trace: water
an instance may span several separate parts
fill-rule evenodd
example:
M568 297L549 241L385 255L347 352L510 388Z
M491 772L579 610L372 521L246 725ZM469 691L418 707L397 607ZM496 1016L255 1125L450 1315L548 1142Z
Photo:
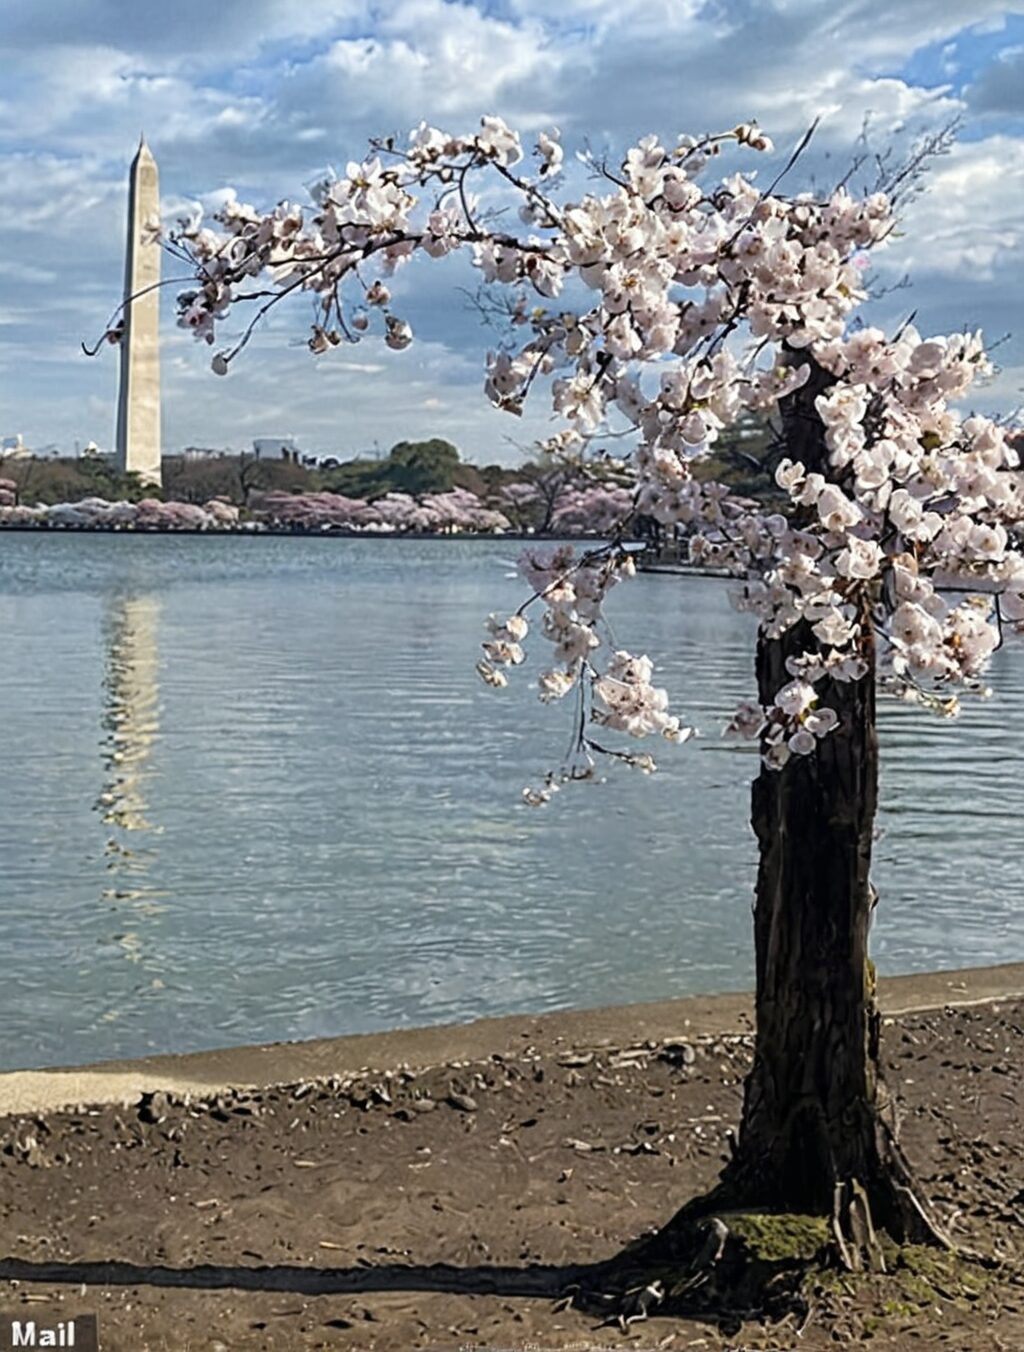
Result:
M751 984L750 909L756 854L746 815L754 756L719 741L722 715L752 689L752 626L727 607L720 581L648 576L617 588L609 609L619 644L651 652L679 710L707 734L694 745L664 748L656 777L614 770L606 784L565 791L548 810L522 806L519 791L559 760L569 734L569 706L541 706L522 667L506 692L488 691L473 672L486 612L512 610L525 593L511 574L515 542L0 534L0 914L7 958L0 990L0 1067L36 1066L468 1019L486 1014L622 1003ZM950 725L906 706L884 705L882 806L875 878L882 895L873 947L883 973L1024 959L1024 914L1016 904L1024 699L1024 645L996 655L993 697Z

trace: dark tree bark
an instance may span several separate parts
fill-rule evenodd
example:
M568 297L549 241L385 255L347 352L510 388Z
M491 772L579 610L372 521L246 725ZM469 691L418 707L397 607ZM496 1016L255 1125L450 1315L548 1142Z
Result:
M855 1183L862 1189L874 1221L902 1241L934 1239L934 1230L914 1192L910 1171L896 1143L896 1126L879 1065L879 1021L867 939L875 897L869 876L877 799L878 749L875 713L874 648L870 610L863 606L861 653L870 670L860 682L827 682L818 687L822 703L835 709L841 722L809 759L794 759L781 774L763 767L752 789L752 821L761 848L755 909L756 993L755 1062L747 1083L734 1175L748 1199L773 1208L811 1214L846 1213ZM780 640L761 640L757 664L760 695L767 703L788 678L784 661L801 643L799 629Z
M792 761L781 773L762 768L752 790L752 822L761 848L755 909L756 1023L755 1065L747 1082L740 1140L743 1166L764 1198L801 1212L822 1213L832 1205L835 1182L850 1178L867 1179L875 1172L873 1119L878 1087L878 1030L867 951L872 895L869 873L877 791L877 748L872 671L861 681L820 692L840 717L840 726L821 742L814 757ZM768 702L786 680L785 655L797 647L798 639L759 642L758 681L761 698ZM870 634L861 652L868 657Z
M754 1066L747 1080L737 1154L723 1181L738 1187L748 1202L794 1212L830 1215L859 1243L857 1209L902 1241L934 1240L939 1235L914 1189L911 1172L896 1142L896 1124L879 1065L879 1017L867 940L876 895L869 878L878 791L878 751L872 599L862 588L859 598L860 654L869 669L857 682L824 681L816 686L821 704L835 709L840 723L809 758L794 757L781 773L762 767L752 791L752 820L760 851L754 919L756 962L756 1034ZM829 478L828 453L813 400L832 383L829 374L812 362L812 379L783 403L783 424L788 456ZM759 638L757 657L758 696L766 706L790 678L785 659L816 646L808 625L802 623L779 639Z
M692 1259L701 1221L730 1212L762 1210L828 1217L843 1260L851 1267L881 1265L876 1226L901 1242L948 1243L915 1188L912 1172L898 1145L892 1100L886 1092L879 1062L879 1017L867 941L875 896L869 877L878 788L878 749L875 696L875 651L871 595L863 587L856 598L861 628L860 653L869 670L859 682L817 682L819 704L835 709L840 725L823 739L812 757L793 757L781 772L762 767L752 789L752 820L760 851L754 917L756 964L756 1030L754 1064L746 1082L742 1119L732 1158L714 1191L687 1204L643 1250L643 1260ZM833 379L813 362L810 382L782 403L787 455L831 479L823 426L813 403ZM787 657L816 649L810 626L803 621L779 639L759 638L756 665L760 701L768 707L788 680Z

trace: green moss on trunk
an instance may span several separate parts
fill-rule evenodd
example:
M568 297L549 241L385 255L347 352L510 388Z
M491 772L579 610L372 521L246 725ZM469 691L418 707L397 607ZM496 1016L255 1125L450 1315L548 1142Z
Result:
M791 1214L776 1214L764 1212L721 1213L720 1218L733 1236L740 1240L755 1258L765 1262L814 1260L830 1242L829 1223L824 1217Z

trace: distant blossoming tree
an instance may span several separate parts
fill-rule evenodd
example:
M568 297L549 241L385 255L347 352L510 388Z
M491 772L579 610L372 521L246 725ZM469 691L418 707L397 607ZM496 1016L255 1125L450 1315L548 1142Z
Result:
M351 498L338 493L316 492L292 494L278 491L253 494L250 499L249 507L258 520L265 521L274 526L299 529L357 528L366 524L372 517L371 509L364 500Z
M531 527L536 523L543 500L541 492L537 486L529 481L522 480L512 482L502 486L495 496L500 509L508 518L514 528L523 529Z
M431 528L446 532L487 532L507 529L510 523L502 513L484 506L475 494L465 489L455 488L445 493L424 495L421 504L423 510L427 513Z
M256 518L276 526L305 530L339 529L365 531L384 530L398 532L470 532L489 533L507 529L510 523L501 513L485 506L475 494L463 489L455 489L446 493L425 495L419 500L405 493L389 493L371 502L331 492L311 492L296 494L273 492L253 496L250 505Z
M755 125L666 146L651 135L629 150L619 170L604 169L600 190L562 201L555 190L563 154L557 135L539 135L529 171L518 134L489 116L475 132L454 136L421 124L403 148L388 140L315 191L312 209L286 203L267 213L230 201L210 225L187 221L170 244L192 263L196 285L179 299L180 323L213 345L220 322L257 307L239 341L213 355L213 370L225 375L262 315L290 294L313 295L318 308L309 346L319 354L379 330L390 349L408 348L413 329L392 304L387 275L411 261L468 251L484 283L513 289L510 330L523 338L487 355L485 393L496 406L518 414L531 390L549 380L553 409L566 423L554 449L572 453L612 420L633 431L631 509L690 536L692 557L728 567L739 580L735 602L758 617L757 698L735 712L729 730L760 743L751 819L761 848L755 911L757 1036L734 1155L714 1192L685 1206L657 1239L658 1253L689 1255L700 1219L751 1206L831 1217L839 1251L850 1264L878 1261L872 1221L902 1240L943 1239L897 1143L893 1108L879 1071L879 1021L866 941L875 898L868 876L877 796L876 675L901 694L949 714L961 689L977 689L1004 625L1024 618L1024 560L1008 543L1007 525L1021 514L1015 455L997 423L955 409L987 362L979 334L924 339L909 322L893 335L852 323L865 294L860 264L894 229L893 203L881 192L860 200L845 190L787 197L739 172L711 184L704 172L728 144L763 152L771 146ZM606 592L633 569L628 553L615 543L583 554L529 552L522 568L534 594L511 618L492 617L479 673L495 687L523 660L530 607L538 606L553 659L539 677L541 699L576 698L578 735L574 760L527 799L543 803L566 778L586 777L603 750L651 770L653 759L604 746L599 730L685 741L690 731L669 711L648 657L605 649L601 613ZM769 512L691 473L725 427L768 410L778 414L787 453L776 474L789 507ZM522 229L511 230L472 196L475 183L518 197Z
M564 490L556 501L551 524L554 533L564 531L571 534L582 532L598 535L614 535L635 514L632 494L628 489L612 484L597 484Z

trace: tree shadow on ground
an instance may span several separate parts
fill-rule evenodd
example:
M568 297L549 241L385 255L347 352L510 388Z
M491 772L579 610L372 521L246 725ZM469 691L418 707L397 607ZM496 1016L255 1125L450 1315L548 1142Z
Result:
M204 1264L183 1268L115 1261L39 1262L11 1258L0 1260L0 1280L96 1286L149 1286L203 1290L232 1289L318 1295L414 1291L556 1299L575 1286L585 1285L600 1270L598 1265L567 1266L547 1265L516 1267L489 1265L462 1267L445 1264L414 1265L390 1264L332 1268L279 1265L255 1267Z

